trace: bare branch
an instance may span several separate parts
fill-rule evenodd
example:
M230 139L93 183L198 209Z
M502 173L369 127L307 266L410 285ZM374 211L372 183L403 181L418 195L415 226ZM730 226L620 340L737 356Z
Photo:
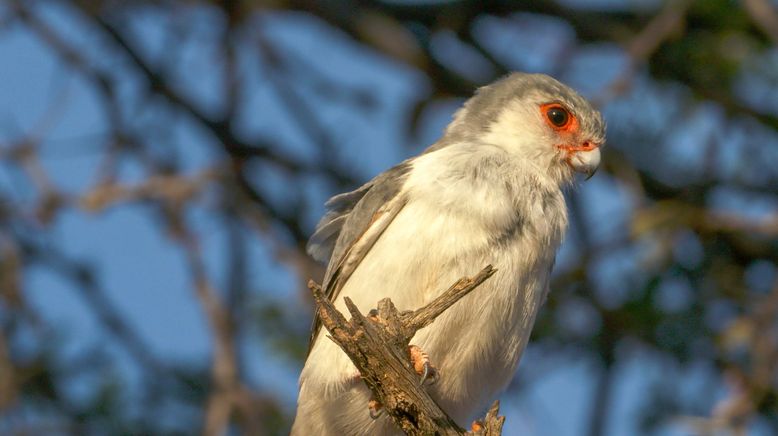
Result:
M465 277L460 279L440 296L425 306L403 317L402 322L414 333L430 324L441 314L451 306L492 276L497 271L490 265L481 270L476 276L469 278Z
M778 13L773 5L769 2L765 0L743 0L744 9L747 11L758 28L772 41L773 45L778 46Z
M663 9L630 41L626 48L629 59L628 64L618 77L612 82L601 96L596 99L596 104L601 105L626 92L631 86L636 69L647 61L660 47L665 41L682 30L686 13L692 2L687 0L669 1Z
M388 297L378 302L378 309L371 312L370 317L364 317L350 299L346 297L345 302L352 318L348 321L324 295L320 287L313 282L309 282L323 324L330 333L332 338L350 358L360 372L362 378L377 400L392 418L397 426L410 435L461 435L466 434L435 402L418 382L418 377L411 364L408 350L409 342L417 330L427 325L448 308L493 275L496 271L490 264L472 278L462 278L429 304L415 311L400 313ZM478 433L498 435L502 421L496 417L497 410L492 410L486 419L490 433Z

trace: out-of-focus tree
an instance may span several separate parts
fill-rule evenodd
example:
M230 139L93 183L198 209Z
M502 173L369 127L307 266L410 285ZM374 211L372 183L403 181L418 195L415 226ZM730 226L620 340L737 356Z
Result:
M524 366L505 396L519 396L548 366L575 359L590 362L596 381L586 435L605 434L619 368L637 355L652 359L663 373L642 396L641 430L649 432L672 425L702 433L762 431L778 433L778 5L767 0L629 1L348 1L6 0L0 7L0 37L17 31L34 36L56 60L62 75L75 79L99 105L77 140L58 145L51 131L69 109L68 85L53 79L47 106L33 125L18 129L11 119L1 121L0 156L4 177L0 200L0 433L150 434L240 431L246 434L283 434L289 426L289 405L245 375L248 367L264 364L244 350L262 346L266 365L302 361L310 312L297 303L309 300L303 282L322 273L303 251L325 196L352 188L371 176L370 165L390 166L390 156L404 157L421 149L457 105L478 87L513 69L546 72L576 86L600 105L610 126L603 170L586 185L570 194L571 232L557 263L552 292L535 329L531 350L544 365ZM90 262L73 254L59 236L63 216L99 216L120 209L141 210L183 257L193 299L199 303L209 330L210 362L161 358L120 305L108 297L101 271L113 258ZM104 339L65 353L80 338L68 336L40 305L29 304L31 278L43 271L74 289L96 321ZM79 148L78 142L99 158L88 184L74 188L53 175L47 157L52 149ZM411 91L403 95L362 80L366 63L400 75ZM252 278L255 249L260 247L276 275L296 279ZM223 256L209 256L204 242L214 231L226 235ZM277 298L276 285L293 289L300 298ZM684 380L692 373L703 382L690 387Z

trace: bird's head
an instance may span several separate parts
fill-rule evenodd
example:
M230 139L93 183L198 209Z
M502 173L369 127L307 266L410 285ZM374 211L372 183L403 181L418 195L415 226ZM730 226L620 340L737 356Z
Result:
M539 169L562 185L573 181L575 171L583 174L588 178L594 173L600 162L600 147L605 141L605 124L600 113L590 103L569 87L546 75L536 74L513 73L479 90L456 115L446 132L445 141L470 141L498 146Z

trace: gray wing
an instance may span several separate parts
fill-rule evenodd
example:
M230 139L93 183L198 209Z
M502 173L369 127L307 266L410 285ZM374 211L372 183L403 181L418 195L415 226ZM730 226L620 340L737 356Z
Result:
M329 261L322 285L325 294L332 302L337 297L339 291L381 234L403 207L406 200L401 191L411 166L410 159L386 171L356 190L332 197L326 204L328 211L320 221L307 246L308 253L316 259L322 261ZM321 327L319 316L315 313L309 345L309 352Z
M316 260L322 262L329 262L343 226L350 213L358 203L372 187L375 181L372 180L359 188L353 191L337 195L329 199L325 204L327 211L318 223L314 233L309 240L306 247L307 252Z

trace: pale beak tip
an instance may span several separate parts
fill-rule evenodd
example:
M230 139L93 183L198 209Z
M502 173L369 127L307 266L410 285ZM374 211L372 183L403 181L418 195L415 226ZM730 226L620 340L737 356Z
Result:
M589 180L596 172L600 164L601 156L599 148L595 148L588 151L577 151L570 161L570 163L574 171L584 174L585 180Z

